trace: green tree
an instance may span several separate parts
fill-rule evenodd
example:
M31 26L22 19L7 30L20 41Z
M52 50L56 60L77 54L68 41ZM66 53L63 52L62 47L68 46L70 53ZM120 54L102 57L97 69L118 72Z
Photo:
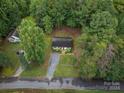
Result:
M86 28L85 31L86 32L90 33L92 36L92 34L96 34L97 35L99 39L104 39L109 40L114 36L116 32L116 28L118 24L118 22L117 18L113 16L107 11L101 11L99 12L98 10L97 12L91 15L91 21L89 23L88 27L84 27Z
M119 13L123 13L124 11L124 0L113 0L114 5Z
M47 4L48 6L47 1L48 0L31 0L30 9L30 15L34 17L36 20L38 26L42 28L43 26L43 17L48 14L47 11L49 11L48 8Z
M105 50L107 45L106 44L106 43L102 41L98 42L98 39L96 35L84 34L82 34L79 39L78 42L79 42L79 46L81 49L80 65L80 73L81 77L86 79L90 79L94 78L97 74L97 62L99 59L103 54Z
M17 5L14 1L14 0L9 1L11 0L1 0L0 5L0 22L1 20L0 27L0 32L1 36L6 36L8 33L10 29L14 29L16 25L17 25L20 19L19 10ZM3 25L2 23L3 21Z
M79 24L80 20L77 19L80 17L81 17L82 11L80 8L82 5L83 4L82 1L78 0L73 0L73 3L72 0L32 0L31 3L30 8L31 16L35 17L36 21L37 19L37 24L41 27L43 27L43 18L48 15L51 17L53 25L53 27L65 25L69 26L74 27L78 26L79 27L78 25L81 25ZM77 7L78 6L80 7Z
M0 52L0 74L2 74L4 69L9 68L13 66L12 62L10 62L10 59L2 52Z
M45 43L46 45L45 40L44 34L42 29L36 26L35 20L31 17L26 17L28 18L23 19L20 26L19 27L19 33L21 41L21 45L25 52L26 53L25 56L28 61L39 62L37 63L42 63L44 62L45 48Z
M112 52L108 50L109 46L110 44L111 46L111 41L116 35L116 29L118 25L118 21L114 14L117 12L115 11L114 10L113 5L111 5L111 9L104 1L105 0L96 0L94 1L86 0L84 1L85 5L83 6L85 11L84 12L83 18L85 18L83 21L83 29L84 33L80 36L79 43L79 47L83 49L80 50L82 50L80 60L80 73L82 77L83 78L87 79L91 79L97 77L102 78L106 78L108 75L109 77L108 72L110 71L111 59L114 58L110 56L112 55L108 55ZM105 9L103 8L108 7ZM110 2L109 2L109 3L113 4ZM89 1L90 3L87 2ZM94 5L95 2L95 7ZM108 6L105 6L106 5ZM106 60L108 61L105 61Z
M123 80L124 78L124 56L123 58L124 54L124 51L123 53L124 49L124 39L118 36L117 36L113 38L113 44L114 48L115 48L113 52L114 52L114 55L111 62L110 63L109 67L108 67L106 79L111 80Z
M82 57L82 60L80 64L80 74L82 78L88 80L94 78L96 75L96 64L92 63L92 60L87 60L86 62L87 57ZM90 57L90 59L91 59L91 58Z
M107 29L111 28L115 29L116 28L118 24L118 20L107 11L102 11L94 13L91 17L90 27L94 29L99 29L100 28Z
M80 11L82 11L81 15L82 13L82 16L83 19L82 20L83 24L81 23L82 26L87 25L89 25L89 23L91 19L91 15L97 12L98 11L107 11L111 14L113 15L117 14L117 12L113 4L113 1L111 0L84 0L81 9L80 7Z
M1 0L0 3L0 37L4 37L7 36L10 31L15 29L17 27L21 20L21 18L27 16L29 12L28 11L28 5L27 0L26 1L24 0Z
M74 19L73 18L69 18L67 21L67 26L72 27L76 27L76 23Z
M30 0L15 0L16 3L18 7L20 14L22 18L29 15L29 10Z
M119 35L123 35L124 33L124 16L123 18L124 14L124 13L120 13L122 14L119 14L118 18L119 22L117 34Z
M44 27L46 33L50 34L52 31L53 27L51 17L47 15L47 17L46 15L43 19L43 23Z

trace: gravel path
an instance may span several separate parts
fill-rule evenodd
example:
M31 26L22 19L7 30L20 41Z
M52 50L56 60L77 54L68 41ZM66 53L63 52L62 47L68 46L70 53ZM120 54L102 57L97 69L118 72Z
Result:
M24 71L24 69L21 65L17 70L13 76L13 77L17 77L21 75L20 74Z

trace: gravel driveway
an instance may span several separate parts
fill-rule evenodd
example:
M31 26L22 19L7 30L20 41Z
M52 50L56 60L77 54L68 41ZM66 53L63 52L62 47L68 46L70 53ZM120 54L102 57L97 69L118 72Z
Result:
M52 53L49 61L49 65L48 69L47 76L48 79L52 79L55 71L56 69L57 64L58 65L60 57L60 54L58 53Z

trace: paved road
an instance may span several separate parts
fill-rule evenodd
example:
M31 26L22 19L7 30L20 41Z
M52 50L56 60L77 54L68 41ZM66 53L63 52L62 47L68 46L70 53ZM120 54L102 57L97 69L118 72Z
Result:
M112 90L123 90L124 92L124 82L116 82L112 84L114 85L110 85L113 83L111 82L98 81L93 80L95 81L85 81L78 78L55 78L50 81L46 80L41 80L33 79L35 80L27 79L19 79L11 80L11 79L7 81L7 79L2 81L0 84L0 89L19 89L26 88L41 89L74 89L78 90L91 89L97 89Z
M47 74L47 78L49 78L51 80L53 77L54 73L56 69L57 64L58 65L60 57L59 53L52 53L49 61L49 65Z

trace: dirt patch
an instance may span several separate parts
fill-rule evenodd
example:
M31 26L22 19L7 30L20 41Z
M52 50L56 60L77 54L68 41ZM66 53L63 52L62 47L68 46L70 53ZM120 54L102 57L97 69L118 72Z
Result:
M70 37L74 38L78 37L81 33L80 29L79 28L75 28L65 27L58 27L60 28L55 28L51 35L53 36L57 36L60 37L58 36L63 37Z

